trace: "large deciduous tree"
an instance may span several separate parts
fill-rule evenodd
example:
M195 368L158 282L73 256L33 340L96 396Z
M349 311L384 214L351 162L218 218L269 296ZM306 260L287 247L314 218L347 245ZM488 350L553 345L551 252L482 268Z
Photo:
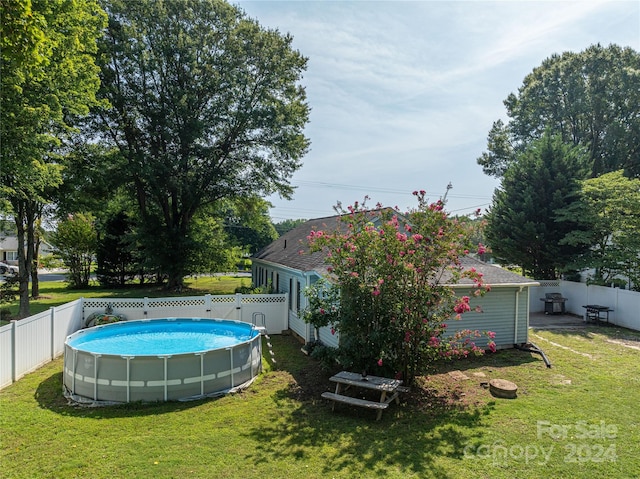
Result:
M44 204L49 202L55 190L61 183L60 147L62 142L70 136L75 118L88 112L88 108L96 102L95 93L99 87L98 69L95 64L96 41L106 23L106 16L95 0L20 0L2 2L2 27L1 38L2 62L0 76L2 95L2 107L0 111L0 128L2 155L2 167L0 171L0 196L8 202L17 229L20 296L19 316L23 317L29 315L29 277L37 274L35 246L38 242L36 226Z
M576 269L592 269L594 274L588 279L591 283L606 285L621 281L627 284L633 289L640 290L640 179L624 178L622 170L586 180L582 182L579 200L570 205L560 213L560 219L564 220L568 218L578 221L584 225L584 229L571 232L564 240L567 244L586 246L586 250L576 261Z
M526 77L517 94L510 94L504 102L510 119L506 125L500 121L494 123L488 137L487 151L477 160L486 174L497 177L503 177L509 165L518 160L518 153L527 149L531 143L548 131L559 137L564 143L583 146L589 154L591 176L622 169L627 176L640 176L640 54L629 47L594 45L579 53L567 52L560 55L555 54L545 60Z
M524 272L538 279L555 279L559 273L567 269L577 255L583 251L587 246L563 241L568 234L586 227L575 217L560 217L560 211L579 199L580 181L588 176L588 159L580 148L564 144L560 138L547 134L530 145L505 172L500 188L495 191L491 208L486 216L487 224L485 234L495 257L502 261L521 266Z
M93 125L96 137L117 147L125 161L121 174L135 196L140 212L141 228L147 228L147 252L169 278L169 287L178 287L197 253L198 246L191 236L194 220L202 208L223 199L277 193L288 198L293 191L288 179L300 166L309 143L302 133L309 113L304 90L299 84L307 60L292 47L292 38L277 31L263 28L237 8L219 0L125 1L113 0L105 2L109 18L109 28L102 44L102 86L100 97L109 101L113 107L99 112Z

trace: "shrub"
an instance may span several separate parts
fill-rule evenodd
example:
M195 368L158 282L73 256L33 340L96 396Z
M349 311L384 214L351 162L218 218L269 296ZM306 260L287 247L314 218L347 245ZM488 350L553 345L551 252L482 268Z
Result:
M469 222L449 217L441 201L429 204L425 201L425 191L413 192L418 200L418 208L402 215L395 209L378 207L373 211L357 203L340 212L340 225L336 231L313 230L308 237L311 252L326 251L329 276L308 289L309 306L304 315L305 320L317 328L327 326L340 333L340 346L334 354L343 366L360 371L401 377L408 383L432 361L438 358L483 354L472 339L465 341L460 334L445 337L446 321L472 310L471 298L482 295L488 288L483 285L482 275L473 269L464 270L459 259L471 249ZM469 296L457 297L451 286L463 278L471 280ZM478 245L478 252L482 253L485 247ZM469 331L470 336L482 333Z

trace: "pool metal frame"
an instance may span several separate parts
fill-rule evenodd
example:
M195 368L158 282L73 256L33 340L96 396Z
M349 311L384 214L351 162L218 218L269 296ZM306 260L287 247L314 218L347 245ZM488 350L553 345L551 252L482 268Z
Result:
M79 404L104 405L141 401L146 402L180 400L188 400L221 395L247 387L262 371L262 343L261 338L264 328L238 321L202 318L164 318L135 320L126 322L169 322L178 320L205 321L215 323L238 323L246 326L252 337L231 346L192 353L141 355L120 355L95 353L69 345L69 341L78 335L85 334L94 328L79 331L67 337L64 348L63 385L65 397ZM121 322L95 327L97 328L114 327Z

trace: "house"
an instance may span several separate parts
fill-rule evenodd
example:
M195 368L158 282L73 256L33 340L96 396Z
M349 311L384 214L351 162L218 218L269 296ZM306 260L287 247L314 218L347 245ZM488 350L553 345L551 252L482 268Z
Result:
M18 240L15 235L5 234L0 235L0 261L10 265L18 265L18 260L17 254L18 248ZM53 247L50 244L43 240L40 246L40 256L43 257L52 254Z
M252 279L256 286L269 285L274 292L288 294L288 328L303 341L308 342L314 340L314 332L312 327L303 321L302 314L307 305L303 288L310 286L327 273L327 266L323 252L308 253L307 236L314 230L335 230L339 224L339 216L332 216L308 221L288 232L257 253L252 258ZM509 348L529 341L527 335L529 319L529 288L539 284L522 276L467 256L461 260L465 270L473 267L482 274L485 284L491 285L491 291L482 297L474 298L473 304L481 306L483 312L469 312L464 314L461 320L451 319L448 323L448 332L464 329L496 332L494 340L498 348ZM338 347L338 339L336 335L331 334L330 328L321 328L319 339L328 346ZM473 284L472 280L464 279L452 286L460 296L467 295Z

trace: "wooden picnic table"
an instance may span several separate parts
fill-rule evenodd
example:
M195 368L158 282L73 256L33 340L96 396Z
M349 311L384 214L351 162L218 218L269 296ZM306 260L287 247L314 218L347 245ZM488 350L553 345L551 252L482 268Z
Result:
M335 392L326 392L322 394L323 398L333 401L332 410L334 410L336 401L337 402L378 410L376 420L380 419L383 411L394 399L399 404L399 392L407 391L402 386L402 381L400 380L368 375L363 377L361 374L346 371L342 371L329 379L336 384ZM346 392L350 387L366 389L380 392L380 397L379 401L372 401L342 394L342 392Z

